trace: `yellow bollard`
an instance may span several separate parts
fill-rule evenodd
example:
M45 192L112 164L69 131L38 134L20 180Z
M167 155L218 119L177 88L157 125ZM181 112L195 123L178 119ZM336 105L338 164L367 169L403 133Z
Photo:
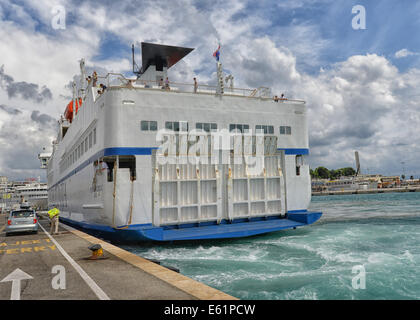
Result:
M95 244L89 247L89 248L92 252L92 256L88 258L91 260L103 259L104 258L103 254L103 250L100 244Z

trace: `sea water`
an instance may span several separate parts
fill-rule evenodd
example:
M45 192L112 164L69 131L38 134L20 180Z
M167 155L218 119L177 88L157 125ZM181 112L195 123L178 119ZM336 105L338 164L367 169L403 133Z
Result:
M164 265L178 267L183 274L241 299L420 299L420 193L389 193L381 194L313 197L310 210L323 212L322 218L314 225L262 235L245 238L207 241L193 241L176 243L137 245L123 246L127 250L147 258L157 259Z

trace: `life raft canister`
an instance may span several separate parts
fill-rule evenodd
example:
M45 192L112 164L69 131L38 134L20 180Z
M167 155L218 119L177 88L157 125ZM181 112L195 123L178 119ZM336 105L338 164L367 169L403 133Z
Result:
M73 118L73 100L71 100L68 104L65 111L64 115L67 120L71 123ZM78 113L79 105L81 108L82 104L82 98L78 98L80 99L76 99L76 114Z

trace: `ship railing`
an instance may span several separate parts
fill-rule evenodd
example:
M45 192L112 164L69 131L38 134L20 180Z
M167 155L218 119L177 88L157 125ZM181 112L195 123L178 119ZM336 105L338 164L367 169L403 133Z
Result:
M131 88L136 89L157 90L173 92L203 94L214 95L219 93L218 87L213 85L203 84L199 84L196 86L192 83L175 82L169 81L169 86L165 86L165 81L141 80L140 79L126 78L122 73L109 73L105 76L99 76L96 85L99 91L100 87L100 84L105 82L105 85L109 88ZM223 95L232 96L237 96L251 98L255 98L267 100L273 99L270 88L266 87L260 87L255 89L230 87L223 87ZM288 102L305 104L304 100L281 99L277 102Z

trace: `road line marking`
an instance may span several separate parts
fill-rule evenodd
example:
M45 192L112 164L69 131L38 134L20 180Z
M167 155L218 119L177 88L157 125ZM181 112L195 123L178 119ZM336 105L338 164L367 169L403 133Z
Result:
M151 275L172 286L200 300L238 300L238 298L229 295L223 292L168 269L160 265L158 265L132 253L104 241L96 238L65 224L61 224L62 227L70 231L77 236L85 240L94 244L100 244L104 250L124 261L136 267L146 273Z
M70 263L76 270L82 278L92 290L100 300L110 300L110 299L106 294L94 281L77 263L73 260L61 246L45 229L40 223L39 225L55 245L57 248L61 253Z

